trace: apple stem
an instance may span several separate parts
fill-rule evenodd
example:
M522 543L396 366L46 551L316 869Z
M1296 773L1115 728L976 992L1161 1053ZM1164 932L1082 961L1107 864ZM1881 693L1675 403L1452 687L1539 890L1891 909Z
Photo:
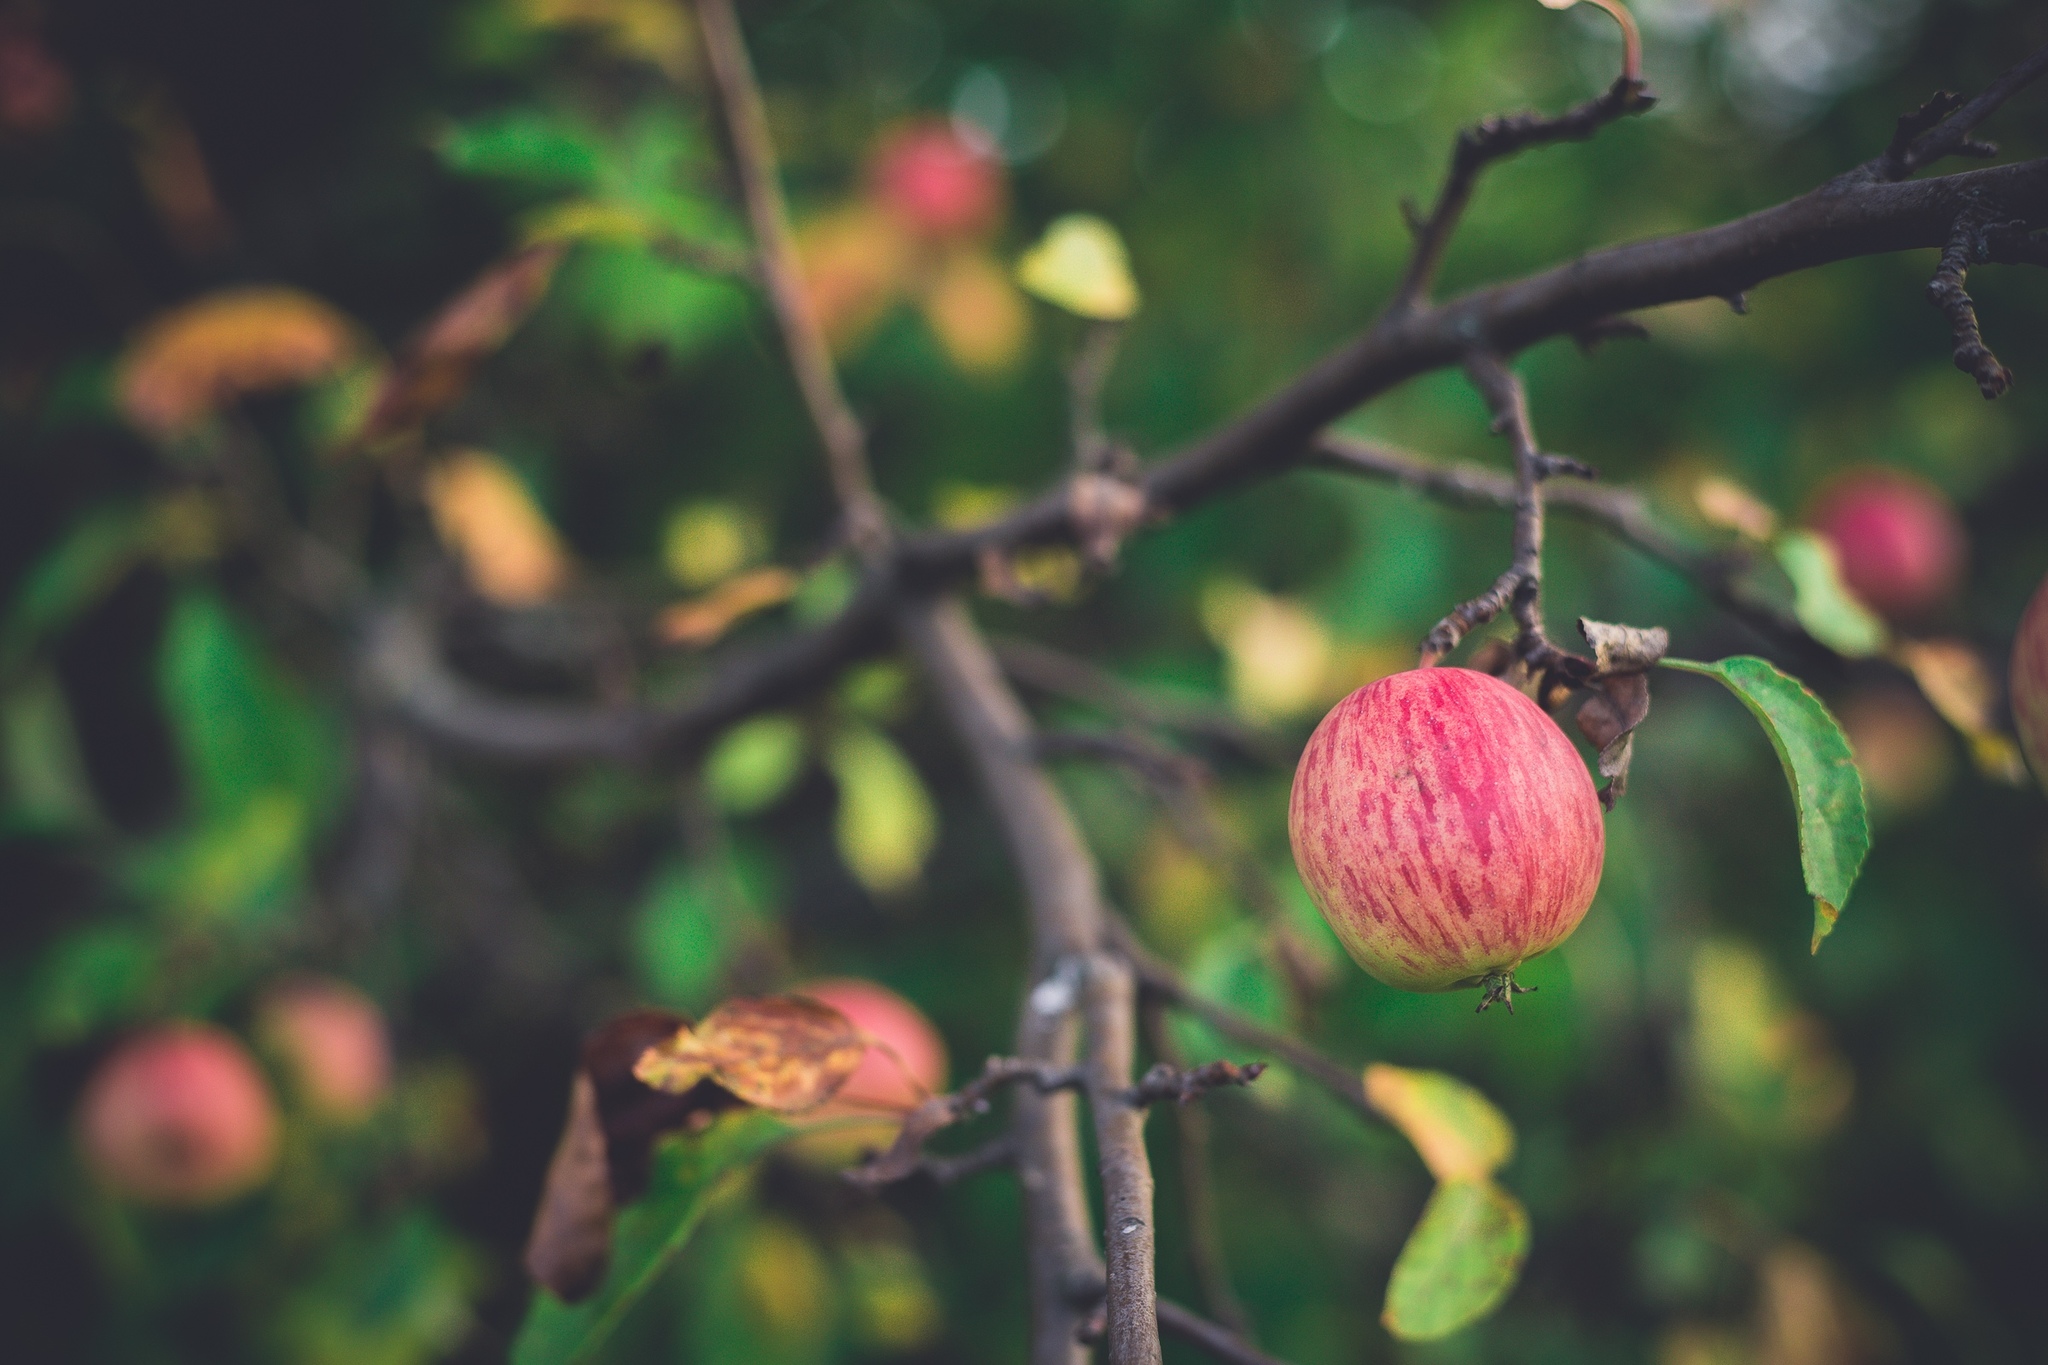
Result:
M1510 1015L1514 1014L1513 995L1533 992L1537 987L1521 985L1514 980L1513 968L1487 973L1480 981L1485 990L1482 999L1474 1012L1484 1012L1491 1004L1498 1002L1505 1005Z

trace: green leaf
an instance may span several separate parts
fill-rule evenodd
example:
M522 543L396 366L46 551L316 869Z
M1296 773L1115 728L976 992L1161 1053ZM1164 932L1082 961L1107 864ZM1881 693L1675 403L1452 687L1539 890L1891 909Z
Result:
M741 898L733 879L708 866L693 867L680 861L665 866L652 881L640 906L633 930L639 970L663 1001L696 1012L711 1002L732 952L754 925L754 911Z
M1398 1257L1388 1285L1382 1322L1395 1337L1412 1341L1440 1340L1488 1314L1499 1305L1514 1285L1529 1247L1530 1233L1526 1212L1515 1198L1488 1180L1453 1180L1439 1183Z
M1775 544L1776 557L1794 586L1794 612L1801 625L1815 640L1847 657L1868 657L1879 653L1888 643L1889 633L1884 623L1856 598L1841 579L1837 558L1829 542L1811 532L1800 530L1785 533Z
M147 547L149 526L143 512L134 508L102 508L84 515L27 573L0 630L0 671L12 671L41 639L89 609L120 581Z
M1364 1071L1364 1087L1369 1101L1410 1140L1434 1176L1441 1180L1485 1180L1512 1156L1516 1139L1510 1122L1484 1095L1461 1079L1439 1072L1373 1064Z
M721 809L734 814L748 814L768 808L783 796L803 770L807 747L804 731L798 720L784 714L757 717L732 728L713 746L705 760L703 772L708 794Z
M0 774L4 827L49 830L86 829L98 824L99 816L74 729L69 706L54 672L39 668L27 674L15 687L0 695Z
M1126 319L1138 309L1138 291L1130 272L1126 248L1114 226L1090 214L1070 214L1053 221L1040 241L1026 251L1017 267L1017 280L1027 291L1078 316L1107 321Z
M536 109L513 109L454 126L441 135L437 150L451 169L464 174L542 184L589 184L598 177L603 151L586 130L558 116Z
M1847 736L1823 703L1800 682L1753 656L1737 656L1711 663L1666 658L1663 666L1715 677L1737 695L1762 724L1782 762L1797 806L1802 866L1806 888L1816 901L1812 951L1833 929L1872 843L1863 786Z
M916 771L895 745L873 729L856 726L844 730L831 742L825 758L841 790L834 835L843 860L864 886L879 896L907 890L917 879L937 839L938 819L933 801Z
M668 1137L655 1148L653 1172L647 1194L621 1211L614 1231L610 1264L604 1281L592 1296L573 1306L568 1304L537 1288L511 1355L512 1365L554 1365L591 1360L635 1303L649 1290L687 1242L701 1220L721 1179L749 1163L793 1130L764 1111L746 1111L724 1117L699 1137Z

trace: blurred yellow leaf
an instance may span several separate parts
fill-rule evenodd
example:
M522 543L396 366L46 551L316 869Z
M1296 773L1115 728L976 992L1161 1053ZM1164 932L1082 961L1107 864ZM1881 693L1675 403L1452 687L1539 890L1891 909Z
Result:
M713 642L743 617L791 599L802 582L794 572L776 565L735 576L706 594L666 608L655 621L655 635L666 643L698 647Z
M1213 580L1204 588L1201 605L1204 627L1226 656L1226 679L1234 708L1251 720L1282 720L1305 713L1330 700L1338 661L1328 630L1307 608L1292 599L1265 594L1240 581L1226 578Z
M1486 1097L1466 1083L1444 1073L1373 1064L1363 1072L1367 1100L1408 1138L1434 1176L1441 1181L1484 1180L1512 1156L1515 1143L1512 1125Z
M935 522L948 529L965 530L993 523L1014 508L1021 499L1016 488L1005 485L980 485L948 480L939 485L933 496L932 515Z
M551 598L567 580L569 568L565 550L522 480L498 458L486 452L465 449L448 456L429 469L423 491L438 534L459 559L472 585L485 598L507 606L530 605Z
M898 219L873 205L854 204L806 224L798 234L798 249L807 291L820 324L836 351L845 352L860 343L904 293L914 255L914 243Z
M1694 956L1692 971L1692 1020L1688 1043L1689 1075L1696 1090L1709 1107L1739 1127L1757 1136L1808 1141L1832 1131L1846 1114L1853 1093L1854 1075L1829 1041L1819 1019L1790 1005L1762 957L1749 947L1728 940L1702 944Z
M808 1234L794 1224L779 1218L766 1218L756 1223L746 1231L737 1256L737 1289L746 1314L773 1359L813 1359L832 1335L834 1286L829 1264Z
M938 821L932 800L917 772L894 744L872 729L856 726L842 730L830 743L825 758L840 788L835 834L840 854L856 877L875 895L893 895L915 884L937 839Z
M669 517L663 531L662 562L671 577L686 588L706 588L749 566L766 551L768 537L757 513L730 500L702 499L679 506Z
M644 1084L667 1093L684 1094L707 1077L745 1102L776 1112L793 1113L811 1109L829 1099L863 1062L867 1046L860 1031L835 1008L800 995L726 1001L698 1023L647 1049L635 1063L632 1074Z
M894 1241L863 1240L848 1246L844 1254L857 1333L865 1344L890 1352L910 1352L932 1344L943 1326L943 1307L918 1255L910 1246Z
M1999 728L1997 714L2000 686L1990 664L1975 647L1955 639L1901 640L1893 651L1893 657L1910 672L1922 693L1939 714L1968 741L1973 760L1985 776L2012 785L2024 785L2028 777L2017 742Z
M1710 475L1699 480L1693 491L1694 502L1701 516L1712 525L1735 532L1755 541L1767 541L1777 532L1778 520L1776 512L1746 488L1722 476Z
M309 382L336 371L360 346L354 328L340 312L309 294L283 287L250 287L214 293L160 315L137 334L118 361L115 385L122 412L137 426L161 439L182 434L246 394Z
M570 199L544 205L522 219L521 241L526 246L588 242L631 245L644 244L660 235L660 228L643 211L625 204L587 199Z
M1084 214L1069 214L1053 221L1040 241L1025 252L1017 267L1017 279L1027 291L1074 314L1100 320L1120 320L1130 317L1139 307L1139 294L1130 271L1126 248L1115 228L1101 218Z
M958 251L948 256L920 301L926 318L949 358L958 368L972 374L991 374L1007 369L1021 354L1029 332L1030 315L1015 285L997 262L983 250Z

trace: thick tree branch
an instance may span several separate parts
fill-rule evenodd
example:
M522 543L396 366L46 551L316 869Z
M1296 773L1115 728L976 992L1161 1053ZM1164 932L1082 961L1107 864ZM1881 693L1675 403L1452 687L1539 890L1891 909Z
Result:
M760 91L731 0L696 0L696 11L710 72L723 110L737 177L753 234L759 270L767 288L803 399L824 446L830 472L854 544L866 554L877 554L886 542L888 526L872 483L862 426L844 396L825 337L803 278L777 170L777 160Z
M1089 957L1083 982L1084 1008L1088 1038L1088 1091L1099 1153L1104 1202L1104 1239L1106 1250L1106 1332L1110 1365L1159 1365L1161 1357L1155 1276L1154 1182L1144 1136L1147 1102L1130 1087L1136 1056L1137 991L1130 963L1112 953L1098 952Z

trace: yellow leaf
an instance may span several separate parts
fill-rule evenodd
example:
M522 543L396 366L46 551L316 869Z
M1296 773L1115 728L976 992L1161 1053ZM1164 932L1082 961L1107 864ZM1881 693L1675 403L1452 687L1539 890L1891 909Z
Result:
M713 642L744 616L789 600L802 582L794 572L776 565L736 576L710 592L666 608L656 620L655 634L666 643L699 647Z
M645 1085L672 1094L683 1094L707 1077L745 1102L776 1112L793 1113L811 1109L831 1098L865 1059L867 1045L861 1032L837 1009L803 996L780 996L728 1001L698 1023L647 1049L634 1064L633 1073Z
M1767 541L1777 532L1778 520L1776 512L1746 488L1724 477L1710 475L1701 479L1693 490L1694 501L1702 517L1712 525L1735 532L1755 541Z
M972 374L992 374L1008 368L1020 355L1029 332L1030 314L1014 284L993 258L982 250L954 252L944 263L921 301L925 316L947 354L958 368Z
M459 559L469 580L481 596L503 605L530 605L551 598L568 578L568 560L557 536L520 478L495 455L469 449L442 459L427 475L424 492L437 533Z
M704 499L681 505L670 515L663 532L662 563L672 578L686 588L701 589L717 584L756 561L767 548L768 536L757 513L734 502L720 499Z
M1251 720L1264 721L1283 719L1309 712L1331 701L1333 689L1342 686L1341 661L1326 626L1303 605L1291 598L1266 594L1238 580L1220 577L1205 587L1200 605L1204 627L1226 656L1226 681L1234 708Z
M544 205L523 218L521 240L527 245L591 242L616 245L638 245L646 243L659 235L659 229L644 213L627 205L588 199L572 199Z
M1368 1101L1408 1138L1434 1176L1441 1181L1484 1180L1512 1156L1515 1142L1512 1125L1486 1097L1466 1083L1444 1073L1375 1064L1365 1069L1364 1084Z
M1115 228L1094 215L1070 214L1053 221L1039 242L1025 252L1017 268L1017 280L1030 293L1078 315L1099 320L1121 320L1136 312L1140 297L1130 271L1126 248Z
M873 729L852 727L842 731L829 746L825 758L841 790L835 832L839 850L848 867L869 891L881 897L908 890L917 880L937 838L937 816L930 797L917 772L894 745Z
M309 382L334 372L358 351L359 341L351 322L328 304L302 291L280 287L251 287L213 293L161 315L143 328L124 351L117 368L116 389L121 409L134 424L161 439L181 434L247 394Z

